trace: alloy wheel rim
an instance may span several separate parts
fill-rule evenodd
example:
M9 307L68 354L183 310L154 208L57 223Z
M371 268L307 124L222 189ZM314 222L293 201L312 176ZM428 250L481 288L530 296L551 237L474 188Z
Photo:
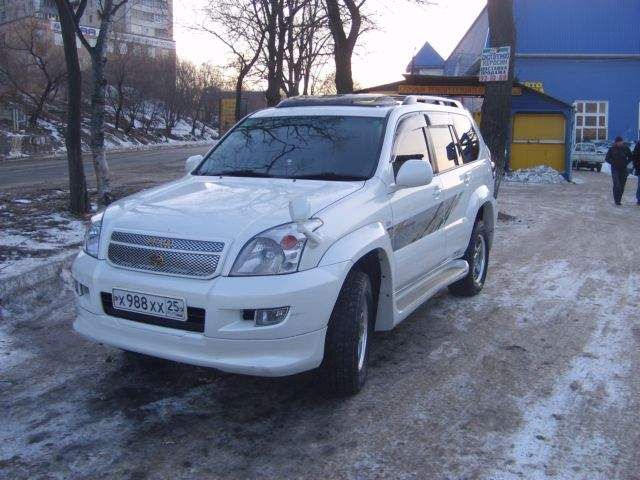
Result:
M473 260L474 258L473 274L473 278L476 283L480 283L484 275L485 270L486 266L486 243L483 235L478 235L475 242Z
M358 324L358 347L357 351L358 359L358 371L362 370L364 366L366 355L366 350L368 334L368 312L366 302L362 302L365 304L361 308L359 313Z

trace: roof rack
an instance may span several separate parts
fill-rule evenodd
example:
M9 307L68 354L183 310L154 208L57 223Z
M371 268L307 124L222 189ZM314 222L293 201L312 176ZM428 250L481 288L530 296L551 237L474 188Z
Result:
M394 97L402 102L402 105L412 105L418 103L424 103L447 106L452 107L464 109L463 105L458 101L449 98L433 96L410 95L406 96Z
M389 107L398 105L398 100L391 96L370 94L346 94L342 95L322 96L299 96L286 99L281 101L276 108L301 107L334 106L380 107Z

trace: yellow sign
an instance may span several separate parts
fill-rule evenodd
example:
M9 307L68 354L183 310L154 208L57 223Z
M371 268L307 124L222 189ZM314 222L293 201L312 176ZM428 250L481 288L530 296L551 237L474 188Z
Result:
M416 94L454 96L484 96L485 92L485 86L466 86L444 85L408 85L402 84L398 86L398 93L408 95ZM522 94L522 89L518 87L513 87L512 94L518 96Z
M220 109L219 107L220 115L220 127L221 133L228 131L236 122L235 112L236 108L236 103L235 98L225 98L220 100Z
M524 85L541 93L544 93L544 87L542 82L526 81L522 83L524 84Z

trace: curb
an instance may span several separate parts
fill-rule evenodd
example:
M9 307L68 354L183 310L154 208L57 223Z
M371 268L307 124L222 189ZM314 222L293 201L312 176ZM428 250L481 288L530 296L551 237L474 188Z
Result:
M27 291L31 294L36 293L41 290L57 285L63 271L68 270L77 254L76 250L64 254L58 259L37 267L25 272L0 280L0 304L6 305L9 301L11 296L17 294L21 294ZM15 298L11 300L15 303Z

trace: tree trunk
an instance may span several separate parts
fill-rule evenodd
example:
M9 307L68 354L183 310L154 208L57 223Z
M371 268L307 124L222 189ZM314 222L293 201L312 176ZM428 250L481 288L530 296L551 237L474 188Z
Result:
M56 0L61 26L67 70L67 125L65 136L69 175L70 200L69 207L72 214L82 215L88 212L89 206L86 183L82 160L81 137L82 102L81 96L82 86L82 81L76 44L76 36L74 22L72 17L73 13L69 10L68 5L64 0Z
M481 132L492 154L492 159L496 165L496 175L493 195L497 198L501 182L505 171L508 134L511 123L512 90L514 77L514 65L516 42L516 35L513 14L513 0L488 0L488 11L490 30L490 43L492 47L511 46L509 74L508 82L490 82L486 84L485 96L482 108Z
M107 60L101 52L96 51L92 56L92 80L93 90L91 100L91 118L90 125L92 157L95 171L98 190L98 203L102 206L107 206L113 201L109 178L109 170L106 158L106 153L104 144L105 138L105 116L106 94L106 80L104 74L104 68Z
M352 54L348 46L339 47L336 44L336 52L334 53L336 70L335 77L336 89L338 94L353 93L353 83L351 62Z
M244 75L241 71L238 75L236 80L235 93L235 119L237 123L242 117L242 111L241 107Z

